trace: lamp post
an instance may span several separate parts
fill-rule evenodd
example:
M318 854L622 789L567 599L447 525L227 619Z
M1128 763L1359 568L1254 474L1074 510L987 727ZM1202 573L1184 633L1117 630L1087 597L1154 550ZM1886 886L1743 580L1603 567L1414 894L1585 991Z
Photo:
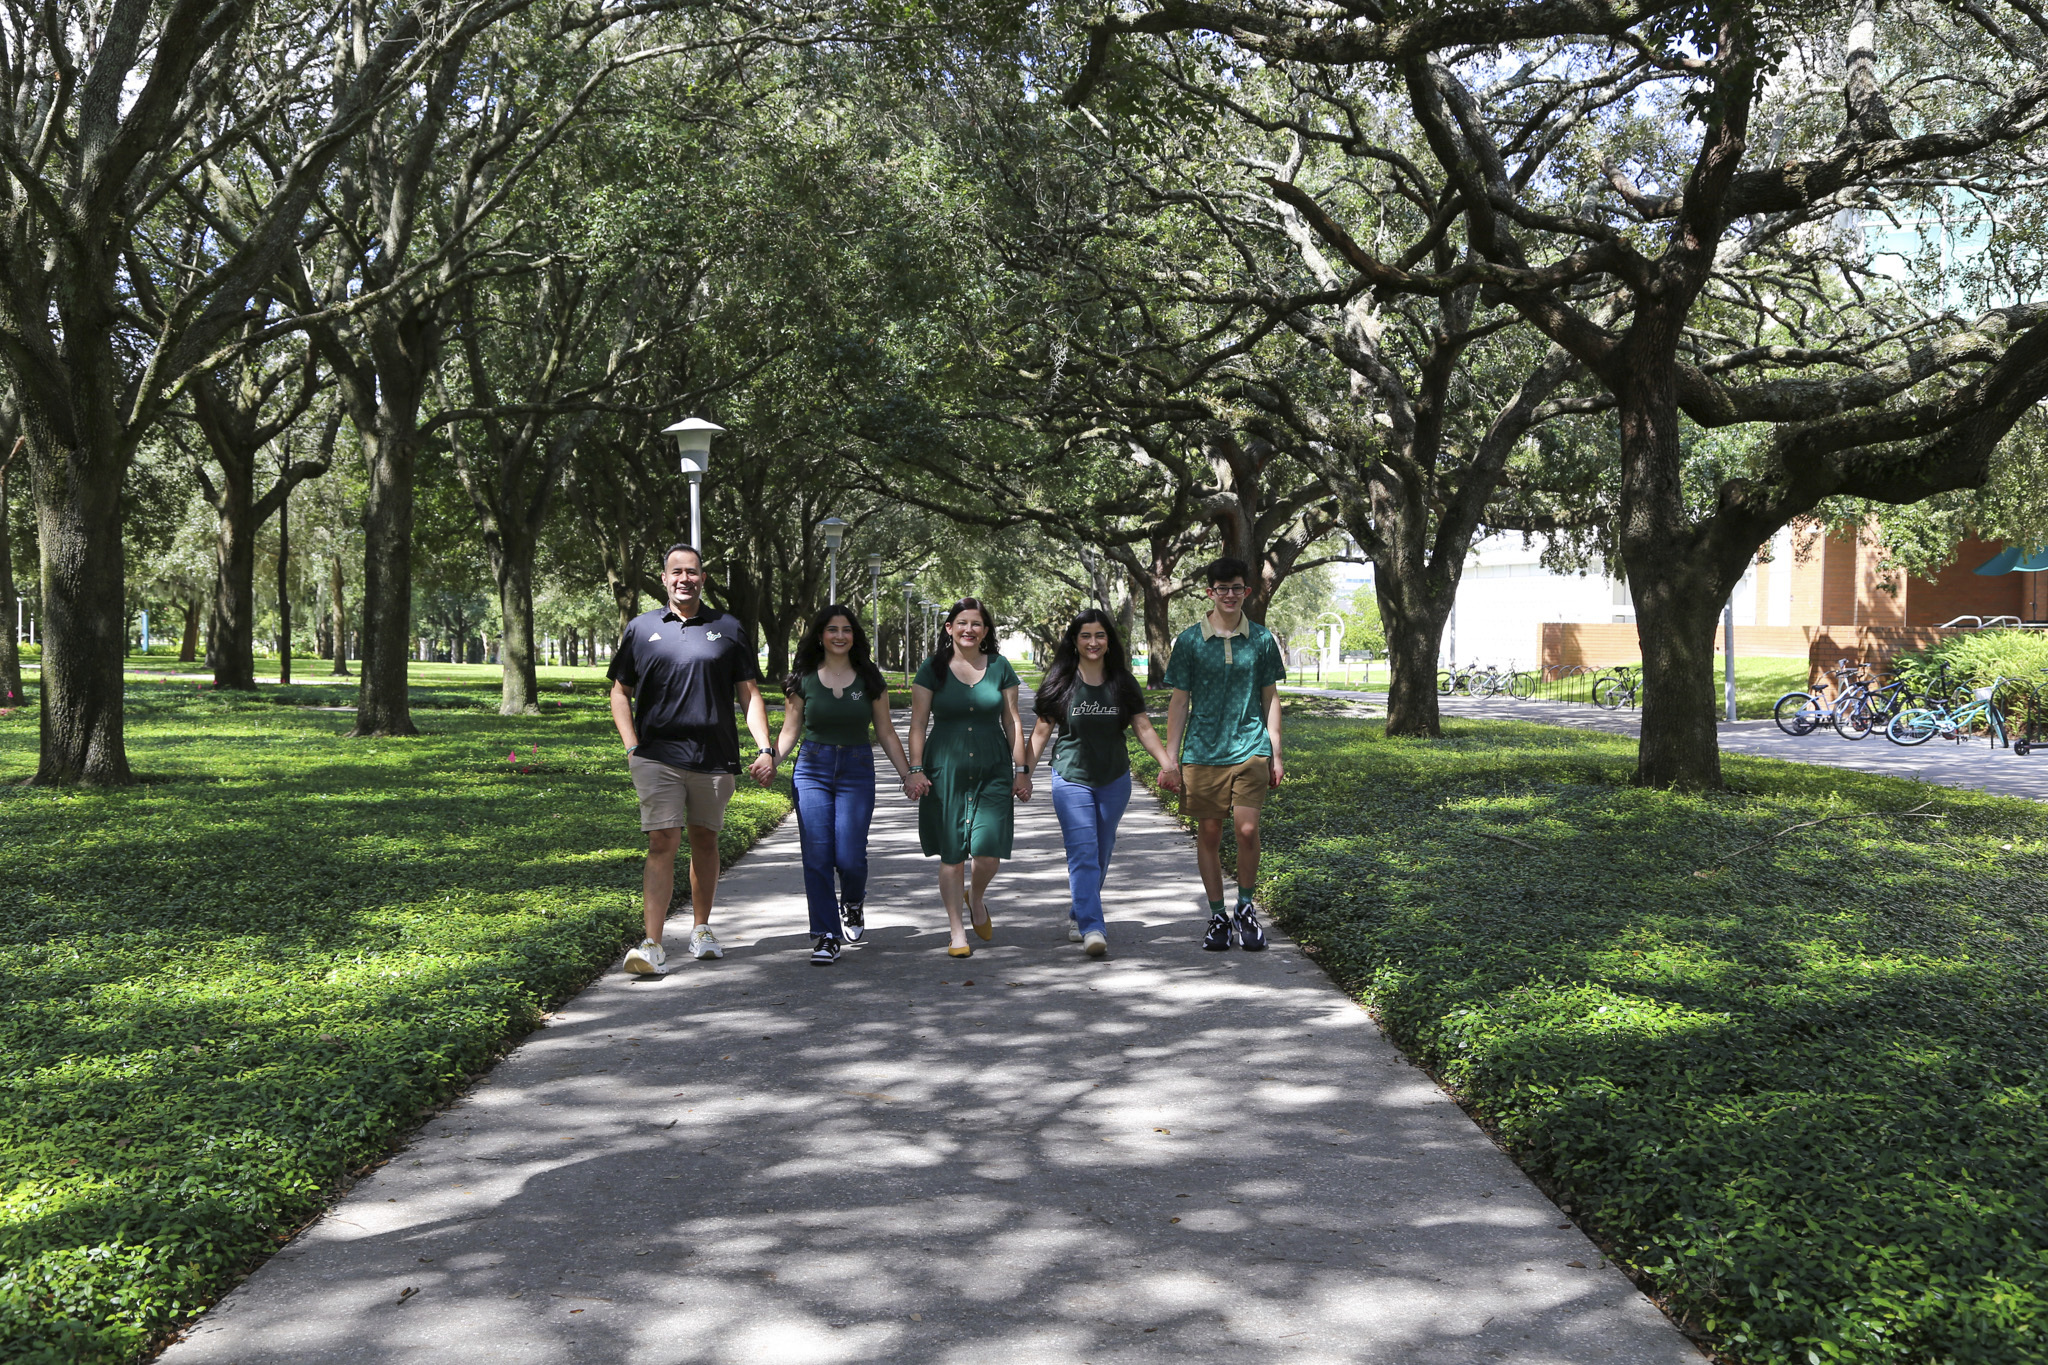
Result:
M826 539L830 555L830 569L828 595L828 604L837 602L837 569L838 555L848 523L835 515L827 518L819 525Z
M663 434L675 436L679 448L681 469L690 484L690 541L702 557L703 547L701 527L701 482L707 469L711 440L714 435L723 432L725 428L700 418L686 418L664 429Z
M871 576L871 597L875 628L875 647L879 650L882 624L879 585L883 557L878 553L871 553L868 558L868 565Z
M906 687L910 685L913 649L913 639L911 631L913 599L915 592L915 585L913 581L906 581L904 587L904 626L903 659Z

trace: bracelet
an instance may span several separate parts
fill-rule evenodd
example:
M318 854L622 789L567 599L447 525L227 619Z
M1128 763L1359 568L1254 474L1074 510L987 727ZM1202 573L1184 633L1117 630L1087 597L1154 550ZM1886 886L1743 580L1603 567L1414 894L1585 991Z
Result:
M923 765L911 765L908 769L908 773L912 775L922 774L924 771Z

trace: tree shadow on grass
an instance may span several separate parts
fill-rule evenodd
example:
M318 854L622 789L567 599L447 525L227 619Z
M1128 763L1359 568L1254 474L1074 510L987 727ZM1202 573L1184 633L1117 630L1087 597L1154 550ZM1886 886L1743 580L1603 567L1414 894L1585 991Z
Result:
M1625 789L1617 755L1606 782L1592 782L1554 730L1538 744L1499 726L1452 747L1386 745L1359 734L1294 735L1292 771L1307 777L1275 810L1267 831L1286 919L1344 981L1370 998L1395 1037L1453 1084L1530 1167L1573 1196L1598 1229L1699 1321L1767 1356L1819 1339L1882 1359L2021 1358L2048 1290L2048 1140L2038 1119L2048 1100L2048 961L2041 955L2043 810L2032 804L1760 759L1732 765L1746 792L1691 796ZM1831 823L1776 840L1785 827L1831 814L1907 809L1925 802L1949 817L1938 826L1883 820Z

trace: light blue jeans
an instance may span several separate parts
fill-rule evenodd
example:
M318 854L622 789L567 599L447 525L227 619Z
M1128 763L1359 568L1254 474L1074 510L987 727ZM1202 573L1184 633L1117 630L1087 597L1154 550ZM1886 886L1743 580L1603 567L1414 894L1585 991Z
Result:
M812 935L843 936L840 905L863 903L868 875L868 835L877 793L872 751L867 744L836 746L805 739L799 752L793 775L803 873Z
M1118 827L1132 795L1132 778L1129 772L1099 787L1065 780L1056 772L1052 776L1051 799L1062 833L1069 873L1072 915L1083 934L1106 929L1101 894Z

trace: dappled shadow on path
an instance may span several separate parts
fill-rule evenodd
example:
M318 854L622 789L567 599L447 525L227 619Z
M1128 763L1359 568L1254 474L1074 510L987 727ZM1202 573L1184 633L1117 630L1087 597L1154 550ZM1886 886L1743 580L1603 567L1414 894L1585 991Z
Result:
M944 956L943 920L903 802L886 800L878 816L870 940L823 971L806 964L793 830L783 830L729 875L720 923L730 955L650 982L609 975L171 1351L166 1361L504 1361L791 1362L1684 1361L1698 1357L1422 1075L1388 1049L1367 1017L1284 941L1264 955L1201 953L1189 846L1152 805L1134 806L1111 885L1111 960L1088 963L1066 939L1057 836L1041 797L1020 822L1019 851L992 895L998 941L964 962Z

